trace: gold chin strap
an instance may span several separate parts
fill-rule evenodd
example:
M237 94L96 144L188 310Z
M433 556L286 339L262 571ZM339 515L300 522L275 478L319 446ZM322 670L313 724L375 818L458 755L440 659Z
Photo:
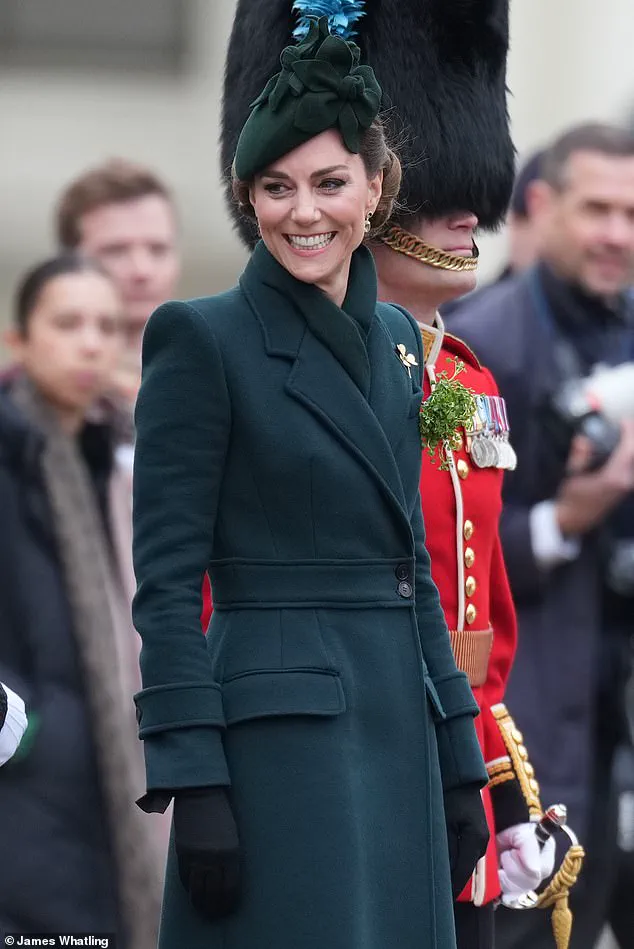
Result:
M474 250L473 256L469 257L442 251L427 244L413 234L396 225L390 225L385 232L380 234L378 239L395 251L403 254L435 268L456 272L473 271L477 270L479 253L474 242L473 246Z

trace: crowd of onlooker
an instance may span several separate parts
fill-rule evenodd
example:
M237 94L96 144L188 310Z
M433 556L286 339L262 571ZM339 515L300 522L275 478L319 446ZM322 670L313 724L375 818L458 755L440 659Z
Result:
M148 169L126 161L114 161L81 176L63 192L56 211L57 255L35 265L19 282L5 339L11 359L0 377L0 496L3 514L0 536L0 678L6 685L8 711L0 749L7 760L0 776L0 835L12 862L0 889L0 929L5 932L119 932L123 945L143 949L155 947L169 825L167 815L145 816L133 803L145 789L142 745L137 739L132 695L139 689L138 637L131 624L130 604L134 589L131 535L131 467L133 444L133 407L140 382L142 330L152 310L175 293L180 267L175 207L166 185ZM25 724L24 701L29 723L20 742L20 730Z
M0 889L0 930L7 932L118 931L123 946L145 949L155 946L168 827L166 815L143 815L133 802L143 791L142 747L136 736L132 696L138 687L138 638L129 619L134 580L131 562L131 484L134 437L133 408L140 383L142 329L154 308L177 293L180 266L177 216L170 190L151 170L120 159L89 171L66 187L55 212L58 253L21 276L5 338L10 358L0 376L0 682L0 836L10 857ZM509 264L497 280L448 308L447 329L464 338L493 372L508 406L519 469L507 477L501 531L520 627L519 650L506 702L525 735L547 805L563 801L589 855L579 889L578 932L596 933L609 921L622 949L630 945L634 909L629 893L634 882L633 819L627 807L634 791L634 768L630 757L632 609L634 602L634 419L604 420L596 405L585 415L567 411L563 391L587 378L595 366L634 361L634 140L625 130L595 125L575 128L535 155L520 169L508 219ZM532 914L508 913L509 945L518 945Z

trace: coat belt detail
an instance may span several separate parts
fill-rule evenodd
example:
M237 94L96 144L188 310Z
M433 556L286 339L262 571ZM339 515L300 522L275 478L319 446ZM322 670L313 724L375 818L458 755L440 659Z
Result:
M451 643L458 669L467 674L471 687L483 686L486 681L490 654L493 642L493 631L491 627L485 630L466 629L461 631L455 630L450 631Z
M214 608L220 610L242 609L321 608L329 607L357 609L367 607L414 607L414 558L367 560L237 561L216 561L208 565Z

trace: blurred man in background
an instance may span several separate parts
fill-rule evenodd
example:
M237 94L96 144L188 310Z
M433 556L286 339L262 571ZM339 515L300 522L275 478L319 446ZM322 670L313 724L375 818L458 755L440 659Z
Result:
M508 264L501 276L512 276L532 266L538 258L538 231L535 220L534 198L536 183L540 180L543 152L539 151L532 154L519 169L516 178L506 223L506 230L508 242Z
M140 382L142 334L147 320L154 309L174 295L181 268L177 215L172 195L166 184L150 169L123 159L115 159L87 171L70 183L60 197L56 211L55 226L59 246L66 251L77 251L98 261L115 282L124 306L125 347L121 363L115 375L116 388L130 408L134 405Z
M506 263L493 281L493 285L507 279L534 265L538 256L538 230L536 226L533 204L533 196L535 189L535 182L539 181L543 151L539 151L531 154L517 172L505 224L505 234L508 246ZM449 317L464 302L461 296L442 303L440 310L442 317ZM469 299L471 303L488 290L490 283L486 283L470 293Z
M494 373L508 406L518 460L517 471L507 475L501 529L505 555L519 618L519 647L506 695L533 755L544 799L568 804L570 822L587 848L587 864L572 897L575 920L572 949L592 949L608 916L623 947L631 945L634 911L631 898L615 912L610 906L617 864L616 797L613 775L614 752L627 738L624 695L629 669L634 576L612 580L614 552L624 542L634 554L634 518L630 509L634 481L634 419L625 420L620 428L601 421L581 435L575 416L562 396L564 384L576 385L599 363L614 365L634 358L634 313L627 292L634 273L634 136L618 128L594 124L579 126L564 134L543 156L539 180L533 184L532 200L540 257L537 265L461 303L449 321L449 328L465 339ZM546 914L499 911L495 917L501 949L545 949L553 944Z

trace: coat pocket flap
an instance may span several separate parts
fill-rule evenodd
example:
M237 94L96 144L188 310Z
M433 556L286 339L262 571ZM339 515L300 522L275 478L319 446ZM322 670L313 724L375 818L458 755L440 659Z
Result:
M288 670L259 671L242 674L224 682L223 687L223 700L226 725L257 718L299 715L306 716L335 716L344 712L346 707L344 694L339 674L331 670L288 669Z

